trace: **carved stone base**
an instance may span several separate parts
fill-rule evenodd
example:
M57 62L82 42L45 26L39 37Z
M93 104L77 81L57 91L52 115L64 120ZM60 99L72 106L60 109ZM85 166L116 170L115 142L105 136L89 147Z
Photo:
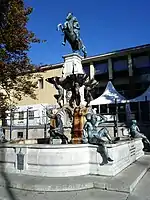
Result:
M64 66L63 73L64 77L65 77L73 73L76 74L82 74L84 73L81 61L82 61L82 57L77 53L72 53L74 54L70 54L63 56L64 60Z

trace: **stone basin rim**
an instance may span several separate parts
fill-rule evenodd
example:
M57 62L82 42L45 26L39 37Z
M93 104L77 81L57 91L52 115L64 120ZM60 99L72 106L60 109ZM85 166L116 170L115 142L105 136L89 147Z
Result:
M26 148L43 149L57 149L74 148L86 148L84 147L93 148L97 148L98 146L99 145L87 144L61 144L57 145L51 144L8 144L4 143L6 144L0 144L0 148ZM110 148L118 146L129 143L130 143L131 145L132 141L137 141L142 139L138 138L135 138L137 139L130 140L120 141L114 144L104 144L109 148Z

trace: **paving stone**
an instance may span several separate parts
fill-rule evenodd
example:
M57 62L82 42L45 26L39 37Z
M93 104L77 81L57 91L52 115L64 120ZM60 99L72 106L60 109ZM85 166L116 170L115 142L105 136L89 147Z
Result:
M40 199L47 200L70 200L100 200L98 199L105 200L126 200L128 195L124 193L104 191L96 189L81 191L74 192L76 191L70 192L36 192L26 191L14 189L8 189L11 190L11 195L9 195L10 190L9 192L8 190L1 187L0 188L0 200L2 199L5 200L33 200L31 199L38 200L42 200Z
M134 191L132 191L134 192L130 194L128 200L150 200L150 172L149 170L141 180Z

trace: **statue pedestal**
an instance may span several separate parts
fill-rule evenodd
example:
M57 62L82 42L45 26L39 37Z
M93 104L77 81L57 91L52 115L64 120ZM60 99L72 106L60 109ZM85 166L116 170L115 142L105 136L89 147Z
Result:
M65 56L63 56L64 60L63 77L71 76L72 75L84 75L84 73L81 61L82 61L82 57L78 54L77 53L73 53ZM73 144L78 144L82 143L82 139L84 120L84 115L83 113L85 109L84 109L79 106L74 109L72 129L73 131L72 138L71 140ZM64 92L64 104L69 105L69 101L72 95L72 91L66 90ZM86 103L84 100L84 86L83 86L79 89L81 101L80 104L84 106Z
M82 57L78 54L76 53L72 53L74 54L70 54L63 56L64 60L63 75L63 77L66 77L73 74L84 74L84 73L81 61L82 61ZM80 88L81 104L84 105L85 105L84 96L84 86ZM64 104L67 104L67 99L69 95L68 96L68 91L64 91Z
M78 54L76 53L72 53L74 54L70 54L63 56L64 60L64 64L63 75L65 77L74 73L75 74L84 74L84 73L81 61L82 61L82 57Z

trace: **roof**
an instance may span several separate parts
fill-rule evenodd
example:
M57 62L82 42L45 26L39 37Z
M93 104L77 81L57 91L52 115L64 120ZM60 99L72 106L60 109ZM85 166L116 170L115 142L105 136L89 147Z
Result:
M107 59L111 57L121 56L126 55L130 53L130 54L136 52L140 52L146 50L150 50L150 44L145 44L143 45L137 46L123 49L119 50L116 50L111 52L100 54L94 56L90 56L86 58L85 57L82 61L83 65L84 63L88 63L94 61ZM57 68L61 68L63 66L63 62L60 63L47 65L45 65L41 66L40 69L45 71L45 70Z
M150 51L150 44L144 44L146 45L142 45L128 48L123 49L110 52L106 53L93 56L90 56L84 59L83 58L83 62L85 62L91 60L93 61L98 59L99 57L99 59L102 58L102 59L110 57L114 57L119 55L120 57L120 54L126 55L125 54L136 52L139 51L144 51L142 50L149 49Z

